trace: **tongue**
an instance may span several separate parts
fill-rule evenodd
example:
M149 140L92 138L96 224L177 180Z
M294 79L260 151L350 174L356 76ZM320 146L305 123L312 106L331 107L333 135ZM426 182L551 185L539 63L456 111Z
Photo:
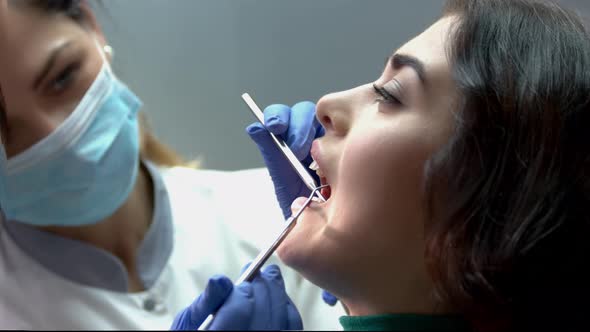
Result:
M331 187L326 187L321 189L321 194L327 201L330 198L331 194Z

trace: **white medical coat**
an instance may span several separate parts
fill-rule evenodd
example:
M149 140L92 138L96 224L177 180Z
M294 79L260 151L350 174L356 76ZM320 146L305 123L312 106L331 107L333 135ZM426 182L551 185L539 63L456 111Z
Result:
M20 249L7 232L3 224L0 228L0 329L61 329L66 330L87 329L108 330L130 329L169 329L176 314L187 306L203 291L209 277L218 272L236 280L243 265L253 259L261 249L271 242L281 229L283 217L274 196L273 187L266 169L259 169L231 172L200 170L178 167L160 170L170 199L174 238L172 252L164 268L152 287L139 293L118 292L82 285L62 277L45 268ZM276 256L269 260L280 265L288 293L300 312L306 329L317 330L342 330L337 318L345 314L341 306L330 307L321 300L321 290L281 263Z

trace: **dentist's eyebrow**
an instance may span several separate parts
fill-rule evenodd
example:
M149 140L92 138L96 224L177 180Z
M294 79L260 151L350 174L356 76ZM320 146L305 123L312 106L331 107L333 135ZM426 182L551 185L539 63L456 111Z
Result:
M391 66L395 69L399 69L403 67L409 67L413 69L417 74L422 84L425 85L427 83L425 71L425 67L424 63L417 58L409 55L403 54L394 54L390 59Z
M36 78L33 85L33 89L37 89L39 85L48 74L55 63L60 53L72 43L69 41L61 44L53 49L39 74Z

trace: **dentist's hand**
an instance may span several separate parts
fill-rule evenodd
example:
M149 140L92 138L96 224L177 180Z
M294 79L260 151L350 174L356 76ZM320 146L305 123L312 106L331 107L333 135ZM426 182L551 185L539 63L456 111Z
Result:
M276 104L266 107L264 111L264 121L269 131L276 135L281 135L284 140L304 166L308 166L311 162L310 150L313 140L324 135L324 129L315 116L316 111L315 104L311 102L301 102L296 104L291 108L285 105ZM274 184L276 197L286 219L291 215L290 207L295 198L309 195L310 191L299 177L272 139L262 124L257 122L247 126L246 131L259 148ZM337 303L337 298L323 290L322 297L324 302L332 306ZM319 180L314 171L309 172L319 185Z
M266 127L275 135L280 135L304 166L308 166L311 162L310 152L312 141L317 137L323 136L324 130L315 117L315 104L311 102L301 102L296 104L291 108L285 105L276 104L267 107L264 111L264 119ZM270 136L262 124L256 122L247 127L246 131L259 148L274 184L276 197L283 212L285 219L291 215L290 207L295 198L302 196L309 196L310 191L299 177ZM309 172L316 180L319 186L319 181L314 171Z
M280 270L277 265L270 265L256 276L252 282L246 282L234 287L230 279L222 275L215 276L210 279L204 292L188 307L177 315L170 330L196 330L209 314L216 312L215 317L209 329L214 330L302 330L303 326L301 318L296 308L286 293Z

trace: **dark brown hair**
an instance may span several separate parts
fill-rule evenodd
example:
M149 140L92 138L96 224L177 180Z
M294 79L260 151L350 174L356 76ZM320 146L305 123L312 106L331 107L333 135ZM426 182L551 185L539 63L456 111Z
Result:
M590 41L588 33L578 17L553 3L527 0L451 0L446 4L445 15L458 15L450 36L448 55L460 97L454 109L456 128L448 144L430 159L426 167L428 200L431 221L428 225L427 260L440 296L466 316L477 330L520 330L547 329L566 330L583 323L590 291L590 129Z

